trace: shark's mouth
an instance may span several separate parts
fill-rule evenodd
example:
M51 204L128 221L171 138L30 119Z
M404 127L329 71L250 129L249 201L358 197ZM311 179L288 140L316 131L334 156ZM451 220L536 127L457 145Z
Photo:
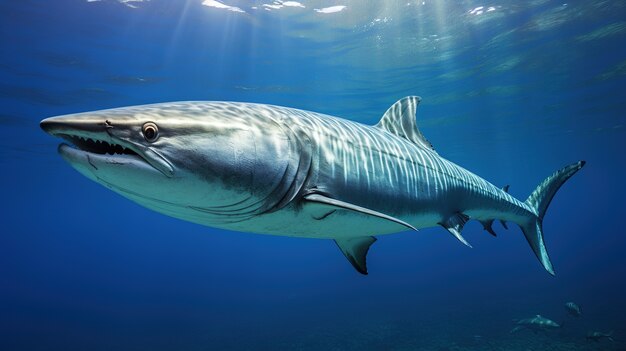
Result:
M113 127L108 120L104 122L81 118L71 115L47 118L41 121L40 125L43 130L52 135L63 139L67 142L59 144L58 152L70 163L80 163L86 160L95 168L95 164L122 165L134 164L139 167L150 167L160 172L167 177L172 177L174 173L174 168L172 164L159 150L131 140L126 140L116 137L109 129Z
M90 137L59 133L54 135L64 139L67 143L62 143L59 147L59 151L63 156L73 158L68 155L85 155L87 160L94 168L99 169L95 166L96 160L109 164L126 164L147 165L169 177L173 176L174 171L172 165L162 156L157 152L148 148L140 148L138 152L134 146L127 146L113 142L114 139L108 137L108 141Z
M59 134L58 136L66 140L73 147L82 151L95 154L106 155L132 155L139 156L139 154L131 149L121 145L101 140L65 134Z

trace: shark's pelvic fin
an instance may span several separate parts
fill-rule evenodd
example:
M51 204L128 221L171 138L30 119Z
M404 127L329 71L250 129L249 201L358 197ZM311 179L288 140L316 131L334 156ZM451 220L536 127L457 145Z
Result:
M371 245L377 240L375 237L368 236L366 237L362 237L342 239L334 239L335 242L344 255L357 271L362 274L367 275L366 256Z
M435 152L435 150L431 143L424 137L417 127L416 122L416 109L422 98L416 96L408 96L394 103L385 113L379 122L376 126L398 136L404 138L425 149Z
M486 220L478 221L483 225L483 229L493 236L496 237L497 235L493 229L493 227L494 219L488 219L490 220ZM505 229L508 230L508 226L504 220L500 220L500 222ZM505 185L502 189L505 193L508 193L509 187L509 185Z
M304 195L304 200L310 202L322 204L326 205L334 209L341 209L353 211L367 216L371 216L386 220L391 221L415 231L418 231L415 227L406 222L394 217L366 208L362 207L335 199L320 194L314 193L312 194Z
M447 230L461 242L467 246L471 248L472 247L461 234L461 232L465 224L469 219L467 215L457 212L444 221L439 224Z

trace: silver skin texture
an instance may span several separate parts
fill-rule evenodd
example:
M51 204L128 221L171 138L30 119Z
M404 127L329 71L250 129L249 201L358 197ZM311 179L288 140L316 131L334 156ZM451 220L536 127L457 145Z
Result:
M513 333L523 329L527 329L534 332L541 331L545 331L558 328L562 327L557 323L551 320L540 315L535 316L530 318L523 319L516 321L516 327L510 331Z
M568 314L574 317L578 317L582 315L582 311L580 307L576 303L572 302L567 302L565 305L566 311L567 309Z
M334 239L353 265L362 273L366 273L365 256L374 236L441 225L469 247L460 233L468 218L479 220L494 235L491 225L494 219L517 223L523 230L533 250L548 272L553 273L541 233L542 214L557 188L585 163L581 162L569 166L549 177L524 203L478 176L439 156L417 128L414 117L420 97L408 97L394 103L375 127L318 113L271 105L230 102L178 102L128 107L54 117L43 120L40 126L48 133L68 140L76 146L61 144L58 151L64 159L83 175L148 208L170 216L212 227L255 233L298 237ZM132 150L129 154L103 154L83 145L87 142ZM156 134L145 135L147 125L155 126Z
M589 331L586 336L586 339L591 341L598 342L604 339L606 339L612 342L614 341L613 336L613 331L608 332L608 333L604 332L594 331Z

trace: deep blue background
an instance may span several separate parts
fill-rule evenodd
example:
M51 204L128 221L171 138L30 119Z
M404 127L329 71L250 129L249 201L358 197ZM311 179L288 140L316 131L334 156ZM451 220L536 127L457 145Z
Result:
M618 343L626 325L625 189L623 172L626 168L626 6L620 2L540 1L522 5L515 1L498 3L494 11L477 14L469 12L484 3L461 1L379 3L341 2L349 7L336 14L320 14L312 10L339 3L305 1L306 8L250 9L251 3L231 1L247 14L201 6L201 1L142 1L135 9L114 1L1 1L0 6L0 186L1 201L0 258L0 350L70 350L367 349L429 349L478 334L494 340L510 340L511 319L541 314L559 321L565 318L563 303L571 299L584 307L585 319L569 323L569 340L579 341L587 330L616 330ZM557 193L544 221L545 239L558 276L550 277L539 265L518 228L494 227L500 235L494 239L471 221L463 233L475 249L466 249L441 228L381 237L368 254L369 276L357 275L332 242L228 232L191 224L151 212L80 176L55 153L57 141L39 130L38 120L55 115L128 105L178 100L232 100L277 104L331 114L371 124L376 122L389 105L407 94L424 97L417 116L420 128L441 155L500 185L511 184L511 194L524 200L541 180L564 165L584 158L589 164Z

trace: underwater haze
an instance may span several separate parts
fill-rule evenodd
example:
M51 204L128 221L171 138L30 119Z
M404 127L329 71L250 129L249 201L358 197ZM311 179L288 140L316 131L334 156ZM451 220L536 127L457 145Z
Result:
M0 187L2 196L0 240L0 350L405 350L450 351L489 350L626 350L626 185L626 1L482 1L420 0L389 1L83 0L0 1ZM490 236L477 221L469 221L462 234L474 248L465 247L442 227L379 236L367 258L369 275L358 274L331 240L296 238L227 231L194 224L156 213L128 200L79 174L56 153L59 141L40 130L39 121L52 116L148 103L195 100L255 102L309 110L373 125L394 102L410 94L422 96L416 123L441 156L500 186L510 185L510 194L522 201L556 169L584 159L588 164L555 195L543 223L546 245L556 272L554 278L541 267L518 226L493 224L498 237ZM554 321L559 328L525 326L537 314ZM582 311L579 317L564 305L573 301Z

